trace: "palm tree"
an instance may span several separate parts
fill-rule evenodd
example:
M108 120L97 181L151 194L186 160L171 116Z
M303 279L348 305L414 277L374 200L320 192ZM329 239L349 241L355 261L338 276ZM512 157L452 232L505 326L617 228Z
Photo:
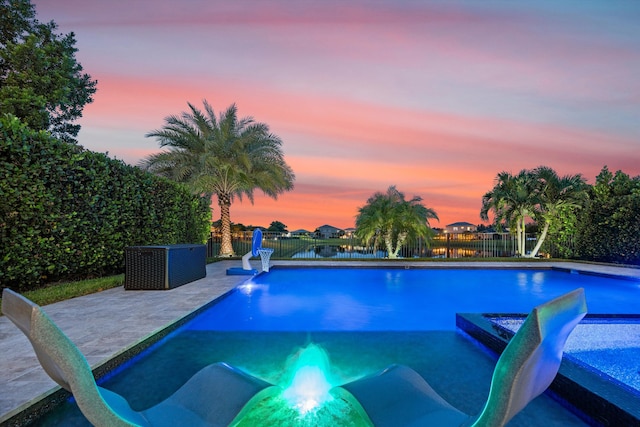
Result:
M397 190L395 186L390 186L386 193L377 192L367 200L367 204L359 209L359 213L356 219L356 236L367 242L373 242L375 246L381 238L387 250L389 258L397 258L400 250L407 239L413 239L421 237L427 239L433 234L429 226L429 219L438 219L436 212L432 209L425 207L421 202L423 198L416 196L407 201L403 193Z
M533 218L536 212L536 181L532 173L526 170L521 170L516 176L506 172L501 172L496 176L494 188L483 196L480 215L483 220L488 220L488 212L493 209L494 215L494 223L499 227L504 221L511 227L516 226L517 251L520 256L525 256L525 224L526 218Z
M268 196L276 199L278 195L293 188L294 173L285 161L281 148L282 142L279 137L270 133L268 125L254 121L252 117L238 119L236 104L232 105L217 117L209 103L204 99L204 113L188 102L190 112L184 112L179 116L172 115L166 118L164 128L150 132L145 136L158 138L161 147L166 147L170 150L151 155L141 162L141 167L158 174L188 185L194 193L210 198L216 194L221 215L222 243L219 256L232 256L230 206L236 197L241 200L244 195L253 203L255 189L260 189Z
M586 179L581 174L560 176L552 169L545 166L541 166L531 171L537 182L536 197L539 204L538 216L544 223L543 229L535 247L529 256L535 258L548 233L550 226L554 221L559 221L561 217L561 212L566 209L578 209L583 206L587 196L587 192Z

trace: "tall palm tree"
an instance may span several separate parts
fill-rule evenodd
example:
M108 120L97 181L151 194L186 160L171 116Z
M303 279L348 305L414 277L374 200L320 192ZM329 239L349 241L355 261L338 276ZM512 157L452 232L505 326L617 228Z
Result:
M535 258L546 237L552 222L560 220L562 210L567 208L574 209L580 209L586 200L587 196L587 190L586 179L581 174L560 176L552 169L545 166L541 166L531 171L537 182L536 197L539 204L538 216L544 223L543 228L536 245L529 256Z
M356 236L367 242L374 242L374 246L381 239L386 248L389 258L397 258L400 250L407 239L422 237L426 239L430 237L432 232L429 226L429 219L438 219L436 212L432 209L425 207L422 203L422 198L416 195L410 200L405 200L404 194L397 190L395 186L390 186L386 193L377 192L367 200L367 204L359 209L359 213L356 219Z
M506 172L501 172L496 176L494 188L482 197L482 205L480 215L483 220L488 220L488 214L491 209L494 213L494 223L498 226L505 222L511 227L516 226L517 251L520 256L525 256L525 223L527 218L533 218L536 212L536 179L529 170L521 170L516 176Z
M194 193L210 198L216 194L221 215L222 243L219 256L232 256L230 206L236 197L241 200L244 195L253 203L255 189L260 189L268 196L276 199L278 195L293 188L294 173L285 161L281 147L283 141L277 136L270 133L268 125L254 121L252 117L238 118L236 104L232 105L218 117L208 102L204 100L204 112L188 102L190 112L183 112L180 116L172 115L166 118L164 128L150 132L145 136L157 138L161 146L169 150L151 155L142 161L140 166L150 171L188 185Z

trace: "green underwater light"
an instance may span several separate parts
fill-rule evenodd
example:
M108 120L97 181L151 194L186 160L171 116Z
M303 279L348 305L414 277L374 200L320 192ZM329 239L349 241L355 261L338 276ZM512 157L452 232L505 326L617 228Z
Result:
M286 372L279 385L265 390L249 402L232 425L236 427L272 426L287 427L301 426L370 427L371 423L361 407L345 390L340 389L332 374L329 358L325 350L312 343L293 354L286 364Z
M295 408L303 415L318 408L333 399L329 392L331 386L327 380L322 370L317 366L303 366L298 369L290 386L283 391L283 397Z
M303 415L320 407L334 399L329 392L334 385L330 383L328 377L330 374L330 365L328 356L322 348L314 344L310 344L299 352L294 358L293 374L289 383L283 392L283 397L295 408Z

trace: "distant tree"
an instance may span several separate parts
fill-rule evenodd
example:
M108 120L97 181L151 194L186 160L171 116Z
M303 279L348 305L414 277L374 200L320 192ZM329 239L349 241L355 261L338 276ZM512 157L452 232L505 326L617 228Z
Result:
M427 241L432 235L432 231L429 225L429 219L438 219L436 212L432 209L425 207L422 203L422 198L416 195L410 200L405 200L405 195L394 186L390 186L386 193L377 192L367 200L367 204L359 209L359 213L356 218L356 236L367 242L382 242L386 248L389 258L397 258L400 250L407 240L422 237Z
M247 231L249 228L243 224L241 223L232 223L231 226L232 231L235 232L240 232Z
M590 188L589 195L589 201L585 208L579 212L576 224L575 246L576 254L579 258L596 261L623 263L636 265L640 264L640 201L640 175L633 178L619 170L614 174L605 166L597 177L595 185Z
M287 230L287 226L283 223L279 221L273 221L267 229L267 231L274 232L285 233L289 230Z
M251 117L238 119L236 104L232 105L217 117L209 103L204 100L204 112L189 103L189 112L184 112L179 116L172 115L164 119L166 123L162 129L151 131L145 136L158 138L161 147L168 147L169 151L153 154L139 164L142 168L189 185L193 192L211 197L216 194L220 208L222 240L220 256L234 256L231 238L230 206L236 197L241 200L245 195L252 203L255 189L259 189L274 199L280 194L293 188L294 173L286 162L281 148L282 142L278 136L270 133L268 125L254 121Z
M477 227L477 232L490 232L488 231L493 229L489 226L483 224L479 224Z
M525 256L525 236L526 218L534 218L536 206L536 179L529 170L521 170L516 176L504 171L497 174L493 189L483 195L480 216L482 220L489 220L488 211L494 211L494 224L498 230L502 230L502 223L506 222L509 227L516 230L517 251L520 256Z
M53 136L68 142L74 142L80 128L74 121L82 116L82 111L85 105L92 102L92 96L96 91L97 82L85 73L75 57L76 49L74 32L64 35L56 34L57 25L52 21L45 24L39 22L35 17L35 9L29 0L0 0L0 114L11 114L19 118L31 128L35 130L49 130Z

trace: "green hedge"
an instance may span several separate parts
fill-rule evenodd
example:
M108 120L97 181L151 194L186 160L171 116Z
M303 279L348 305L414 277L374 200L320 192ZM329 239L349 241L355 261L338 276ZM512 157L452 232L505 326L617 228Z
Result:
M640 176L632 177L618 170L614 175L605 167L596 178L596 183L590 190L590 199L586 208L580 211L577 222L575 244L575 254L579 259L635 265L640 265Z
M32 288L47 282L88 277L121 272L124 268L124 250L126 246L206 242L211 212L206 200L192 195L183 186L145 172L102 154L85 150L78 146L54 139L47 132L34 132L12 115L0 118L0 285L22 290Z

